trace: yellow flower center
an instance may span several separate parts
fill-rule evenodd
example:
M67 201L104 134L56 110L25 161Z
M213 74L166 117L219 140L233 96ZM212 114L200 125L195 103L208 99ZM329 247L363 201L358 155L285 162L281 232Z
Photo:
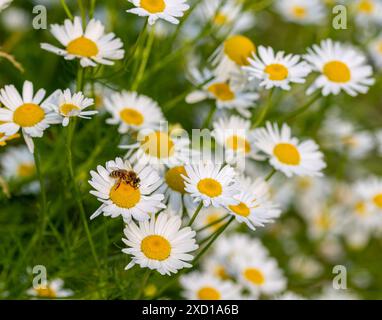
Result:
M165 4L164 0L141 0L140 3L140 7L151 13L157 13L162 12L164 11L166 7L166 2Z
M120 112L120 116L123 121L127 124L131 125L140 126L144 122L144 118L142 114L136 110L134 109L129 108L125 108Z
M35 171L35 167L33 163L29 164L30 163L23 163L25 164L20 164L17 170L17 172L18 176L24 178L29 177L34 175Z
M33 127L45 118L45 113L44 111L39 105L31 103L27 103L25 104L24 104L19 107L14 111L13 120L16 124L22 127Z
M377 47L377 51L381 54L382 54L382 41L378 43Z
M38 297L45 298L54 298L56 297L56 293L52 288L43 286L38 286L40 287L35 288L35 291Z
M143 142L142 147L145 153L153 157L162 158L168 158L172 156L175 152L174 147L174 143L170 137L168 133L158 131L150 134L145 137Z
M65 116L70 116L73 111L77 111L81 109L77 106L72 104L64 104L60 106L60 112Z
M181 175L187 176L186 170L185 170L184 166L177 166L168 170L165 175L165 180L168 186L173 190L180 193L184 194L186 193L185 188L185 184L184 180Z
M224 14L220 12L216 14L213 20L213 23L216 25L221 26L227 23L228 21L228 17Z
M199 181L197 187L198 189L201 193L206 195L211 198L217 197L221 195L222 193L222 188L221 184L217 181L213 179L209 178L206 178Z
M256 285L261 285L265 283L265 279L264 275L261 270L260 270L256 268L247 268L246 270L245 268L244 275L245 279L246 279Z
M366 208L366 204L364 202L360 201L355 204L355 211L357 215L361 216L365 216L367 213Z
M223 280L226 280L230 278L230 277L223 266L216 266L214 274L219 278Z
M306 17L307 13L307 11L305 7L301 6L297 6L299 5L292 7L292 14L297 18L302 19Z
M228 84L224 83L214 83L208 87L208 91L213 94L216 98L217 99L223 101L229 101L234 99L235 98L235 94L234 93L230 88Z
M363 13L368 14L370 14L374 12L374 3L372 1L368 0L361 0L358 4L358 10Z
M330 230L332 226L333 222L331 218L328 213L325 212L320 214L316 217L315 222L316 226L324 230Z
M380 194L375 195L373 199L374 204L378 207L381 208L382 208L382 193L378 193Z
M244 36L238 35L234 35L227 39L224 43L224 51L227 56L233 61L237 63L238 65L243 66L249 64L248 59L256 50L254 43L248 38Z
M235 151L239 151L243 152L248 153L251 151L251 147L249 142L244 138L236 135L233 135L226 140L226 143L227 147Z
M171 246L168 240L163 237L159 235L151 235L144 238L141 243L141 250L146 257L150 259L161 261L165 260L170 256L171 250Z
M340 83L345 83L351 80L351 71L348 66L344 63L340 61L332 61L325 64L323 70L324 75L331 81L333 82Z
M99 52L99 50L97 44L93 41L83 36L80 37L71 41L67 46L67 52L70 54L78 56L86 57L90 58L96 56Z
M288 165L299 165L301 161L301 157L299 152L297 148L293 145L288 143L280 143L275 146L275 147L273 151L274 154L281 163Z
M215 289L211 287L204 287L200 289L199 288L197 295L200 300L220 300L221 298L221 294Z
M245 203L241 202L237 205L230 205L229 208L232 211L236 214L240 216L247 217L250 215L250 210L248 206Z
M141 196L141 194L139 188L136 189L129 184L123 182L118 185L118 183L115 184L112 188L110 192L110 198L113 202L113 203L119 207L129 209L135 207L137 203L139 203Z
M285 80L288 76L289 72L287 68L283 65L275 63L276 64L271 64L266 66L264 70L264 72L268 74L269 75L269 79L273 81L280 81Z

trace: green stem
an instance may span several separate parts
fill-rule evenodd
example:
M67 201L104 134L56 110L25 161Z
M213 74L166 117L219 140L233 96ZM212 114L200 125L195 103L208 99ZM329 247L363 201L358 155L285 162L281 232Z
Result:
M253 123L252 128L252 129L256 128L262 124L267 114L271 107L272 103L272 97L274 92L274 88L272 88L269 93L268 101L267 102L263 108L258 116L257 120Z
M309 109L316 101L320 98L321 94L320 92L317 92L307 103L300 108L288 114L283 120L283 122L290 121L292 120Z
M84 85L84 79L85 69L81 67L81 65L78 66L77 78L77 82L76 86L77 88L77 92L82 91L83 91Z
M83 0L78 0L78 6L80 10L81 14L83 27L87 26L86 25L86 13L85 8L83 2Z
M47 200L44 179L41 169L41 159L39 151L37 146L36 145L34 153L34 157L36 169L37 174L40 186L41 200L41 212L40 210L41 218L40 216L41 222L40 220L41 226L41 237L43 236L43 232L44 232L47 220Z
M94 16L95 9L96 5L96 0L89 0L91 1L90 4L89 17L91 20Z
M86 215L83 204L79 188L76 181L73 167L72 146L73 135L75 130L76 121L75 119L70 122L68 127L66 148L67 154L67 158L68 168L70 179L73 185L74 197L77 203L78 208L80 212L80 216L86 233L93 257L98 268L100 268L100 264L95 248L94 244L89 228Z
M235 219L235 218L233 215L226 224L219 229L218 230L207 244L198 254L194 259L193 262L193 266L195 266L201 258L208 250L216 240L228 227Z
M125 58L124 67L126 70L132 61L133 61L136 54L142 42L145 38L148 25L147 21L146 21L138 36L136 41L133 47L129 56Z
M196 233L202 232L203 231L223 221L229 216L231 215L229 214L228 214L224 216L223 217L212 222L201 228L196 230Z
M60 0L62 6L66 14L70 20L73 20L73 16L68 6L67 5L65 0Z
M210 125L214 115L216 111L216 106L214 105L212 105L207 116L204 121L202 125L202 128L209 128Z
M152 273L152 271L151 269L147 269L144 275L141 283L140 284L140 288L137 295L135 300L140 300L142 297L143 296L144 290L147 285L147 283Z
M195 220L203 206L203 202L202 200L196 209L192 217L189 222L188 226L191 226Z
M271 172L266 176L265 181L269 181L277 171L277 170L273 168Z
M155 36L155 34L154 27L151 27L151 28L147 42L144 51L143 50L142 60L138 71L132 86L131 89L133 91L137 91L138 88L143 78L143 77L151 51Z

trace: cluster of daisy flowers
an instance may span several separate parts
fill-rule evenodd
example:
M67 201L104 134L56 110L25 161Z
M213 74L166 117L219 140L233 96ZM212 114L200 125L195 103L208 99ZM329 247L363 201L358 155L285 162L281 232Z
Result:
M107 115L106 124L119 133L121 153L105 163L99 163L90 173L91 194L101 204L90 216L91 221L100 216L122 219L124 226L122 240L124 244L122 251L129 259L126 270L138 266L166 275L185 273L187 269L196 267L202 255L213 243L212 252L202 262L201 269L180 276L183 298L204 300L273 298L284 299L299 297L287 291L287 280L277 262L257 239L235 232L240 228L252 232L273 222L293 203L308 226L308 235L312 240L322 239L322 249L332 258L338 236L343 236L352 244L359 245L381 232L382 182L376 176L344 186L322 176L327 164L319 144L311 138L297 138L289 120L267 118L273 106L273 94L301 88L304 95L316 94L311 103L324 96L346 94L353 97L366 93L374 83L373 71L365 53L355 46L330 39L323 40L300 54L291 54L257 43L243 34L257 22L237 1L205 0L199 5L188 28L198 34L201 21L212 26L222 40L207 60L194 53L190 57L186 73L193 88L185 96L185 103L209 105L210 113L201 127L212 129L209 133L210 143L198 148L180 126L164 126L167 121L162 107L156 100L133 89L109 90L100 87L101 106ZM4 146L22 135L27 147L9 147L0 161L5 180L21 179L27 182L24 192L39 194L41 186L36 183L37 164L33 158L35 138L41 138L50 126L60 124L68 129L68 137L78 118L91 119L99 113L89 108L97 105L97 95L87 95L86 85L77 85L77 89L56 90L48 95L44 89L36 90L30 81L25 81L20 91L13 85L7 85L0 89L0 145ZM41 49L78 63L79 83L83 72L113 65L126 58L123 41L113 33L106 33L104 25L96 18L84 23L79 16L49 27L58 44L42 43ZM382 143L382 136L356 128L350 123L335 115L325 121L320 135L323 147L344 153L357 160L364 158ZM161 19L176 25L190 8L185 0L130 0L132 7L126 12L145 17L151 29ZM287 21L300 24L321 24L327 17L327 7L323 1L277 0L274 7ZM356 22L365 25L367 21L379 24L379 1L352 1ZM69 297L73 292L64 289L62 280L54 280L41 287L30 289L27 294L44 298ZM380 36L370 43L369 52L377 67L381 67L382 48ZM285 184L271 184L274 173L278 179L288 180ZM0 1L0 12L12 1ZM221 157L215 156L216 149L222 151ZM305 192L297 193L300 187Z

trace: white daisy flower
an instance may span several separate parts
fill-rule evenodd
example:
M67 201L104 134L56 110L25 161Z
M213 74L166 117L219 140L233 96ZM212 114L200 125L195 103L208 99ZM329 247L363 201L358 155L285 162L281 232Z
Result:
M189 210L194 211L195 209L195 205L192 200L191 196L186 192L185 187L185 182L182 176L187 174L184 165L180 165L162 169L164 182L157 192L164 194L165 198L164 202L167 206L167 211L172 214L178 214L183 215L184 210L189 211Z
M278 125L267 122L265 128L256 129L254 133L254 142L258 149L262 151L270 157L270 163L274 168L283 172L287 177L291 177L292 175L315 176L322 176L321 171L327 166L323 160L323 155L319 150L318 145L312 140L308 140L301 142L296 138L291 136L291 130L289 126L283 123L281 130L279 129Z
M137 8L130 9L126 11L140 16L148 17L148 22L151 26L159 19L163 19L169 22L174 24L178 24L179 22L178 18L183 16L185 11L189 9L189 5L186 4L186 0L128 0Z
M130 145L121 145L120 148L129 150L128 155L135 151L134 158L143 160L143 161L162 169L164 165L170 167L181 165L189 160L192 153L190 149L190 142L189 138L183 135L178 135L160 128L156 130L148 129L143 129L138 132L138 142Z
M362 26L368 27L371 23L375 23L381 25L382 23L382 2L379 0L354 0L351 8L356 19L356 22Z
M381 70L382 68L382 34L381 34L368 45L369 52L373 60L375 65Z
M185 168L187 176L183 175L186 186L185 190L194 198L194 202L201 202L202 200L204 206L207 207L211 205L215 207L234 205L238 203L238 201L234 200L233 196L238 193L238 185L235 179L236 174L233 168L228 165L223 166L219 164L216 164L211 161L204 162L201 162L197 164L186 165Z
M300 55L294 55L290 54L286 55L281 51L275 53L271 47L267 47L260 46L258 49L258 55L253 54L252 58L248 58L249 65L242 68L247 71L249 79L260 79L260 86L270 89L274 87L278 87L284 90L290 90L290 83L304 83L306 77L311 71L310 67L305 61L301 61Z
M276 0L276 8L279 14L283 16L285 20L296 23L304 25L311 24L319 24L323 23L326 17L326 9L324 3L320 0L312 0L308 1L304 0Z
M90 171L92 178L88 183L96 190L91 190L90 193L97 197L98 200L103 203L89 219L93 219L103 213L104 216L111 216L113 219L121 215L127 223L132 218L141 221L149 219L151 214L166 206L161 202L164 198L163 194L155 193L162 182L158 173L152 168L142 161L138 161L132 166L129 161L118 158L114 160L108 161L105 167L101 166L97 166L97 171ZM138 186L133 185L124 181L112 177L112 173L118 170L132 171L136 173L138 179L140 180Z
M355 96L359 93L365 94L369 88L375 81L372 77L373 74L371 66L366 64L366 57L360 52L354 48L337 42L333 42L330 38L321 42L320 46L315 45L308 50L308 54L303 57L310 63L314 71L321 73L306 93L310 94L318 89L322 89L322 94L325 96L332 94L337 95L343 90L351 96Z
M20 136L19 134L9 135L4 134L6 133L0 132L0 146L6 146L8 141L19 138ZM4 124L7 122L1 121L0 120L0 125ZM0 108L1 110L1 106Z
M250 259L241 257L237 257L234 261L238 282L251 292L254 298L258 298L261 294L270 295L278 294L285 290L287 282L282 272L279 268L276 260L272 258L259 258L254 256Z
M153 270L157 270L161 275L175 273L184 268L189 268L193 266L189 263L194 257L189 253L198 249L195 239L195 232L189 227L181 228L182 219L178 216L172 216L163 212L159 214L157 218L153 214L150 220L139 222L139 227L133 222L128 224L124 230L126 238L121 240L129 247L121 251L132 256L132 261L127 265L126 270L137 264L142 268L146 267Z
M128 92L124 91L121 93L115 93L105 100L105 105L106 109L113 117L106 122L110 124L119 125L118 131L122 134L127 133L130 129L135 131L147 128L155 130L159 128L161 121L164 121L164 117L159 106L155 101L148 97L143 95L139 95L135 92Z
M36 287L31 288L27 290L27 294L34 297L43 299L47 299L66 298L71 296L74 294L72 290L66 289L64 289L64 281L60 279L55 279L51 281L49 281L45 284L42 284Z
M382 180L375 177L371 177L363 181L358 182L354 187L355 192L353 193L356 195L355 199L358 199L357 204L356 203L358 210L359 214L367 214L372 213L380 215L382 212ZM382 221L382 219L378 220Z
M234 216L239 223L244 223L253 230L257 227L263 227L266 223L270 223L280 216L281 210L274 204L270 200L270 192L268 184L263 179L259 178L253 181L249 178L243 178L240 179L240 193L234 196L235 201L236 200L240 202L236 205L231 205L227 206L227 211Z
M330 148L342 152L346 152L352 159L359 159L365 157L375 146L373 134L366 131L357 130L352 123L342 119L334 115L329 117L324 123L322 132L323 140L323 144L326 148Z
M193 104L208 99L215 100L216 106L219 109L235 110L245 117L250 117L251 113L250 109L254 107L256 102L259 98L259 94L254 92L250 92L245 88L238 86L231 82L215 78L209 81L207 79L211 79L212 73L206 70L200 72L195 68L189 69L190 75L190 79L196 87L206 83L200 90L192 91L186 98L186 103Z
M53 110L63 118L62 124L65 128L69 123L71 117L79 117L85 119L91 119L91 116L97 114L99 111L84 111L87 107L94 105L94 100L90 98L86 98L82 92L79 92L72 95L70 89L66 89L65 91L60 91L57 97L56 101L51 101L50 104Z
M184 290L183 295L186 299L191 300L240 300L242 299L240 286L239 286L228 280L221 280L210 275L198 272L192 272L192 273L185 275L180 278L180 282Z
M41 48L56 54L62 56L67 60L80 59L81 67L94 67L98 64L113 65L115 60L122 60L124 56L123 42L118 38L116 38L114 33L105 34L105 28L102 23L98 20L93 19L89 21L84 32L80 17L75 17L73 21L66 19L63 26L57 24L51 25L51 31L54 37L65 47L64 49L45 43L41 43Z
M7 8L10 5L13 0L0 0L0 12Z
M256 46L249 38L242 35L232 35L226 39L221 46L218 47L211 57L212 63L216 68L214 71L215 76L224 80L230 79L233 75L241 72L241 67L249 65L248 59L256 52Z
M2 168L2 175L7 179L26 179L34 177L36 173L34 158L33 156L26 147L22 146L23 147L14 147L7 149L5 154L2 155L0 163Z
M251 122L240 117L236 116L230 116L229 118L225 117L219 119L213 123L213 130L212 134L218 144L224 148L225 154L225 161L230 164L243 163L241 160L246 158L259 159L258 151L255 146L252 138L253 130L251 130Z
M243 11L243 4L235 0L204 0L197 8L195 13L196 23L198 23L199 27L204 25L209 22L214 26L215 26L219 35L225 35L229 32L234 34L246 31L252 29L255 23L255 16L250 12Z
M0 132L7 136L10 136L15 134L21 129L25 140L30 151L33 153L34 149L34 144L32 138L41 137L43 136L43 132L52 124L56 124L60 122L60 117L49 109L49 102L58 92L54 93L43 102L45 95L45 90L41 89L34 94L33 85L30 81L25 81L23 86L22 97L14 85L8 85L0 90L0 101L4 106L0 111Z

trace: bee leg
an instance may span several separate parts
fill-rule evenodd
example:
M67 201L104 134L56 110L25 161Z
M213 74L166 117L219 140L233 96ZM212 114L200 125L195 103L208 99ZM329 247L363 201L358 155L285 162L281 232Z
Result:
M117 189L119 188L121 184L121 180L119 182L118 180L117 188L116 186L115 190L119 190Z

